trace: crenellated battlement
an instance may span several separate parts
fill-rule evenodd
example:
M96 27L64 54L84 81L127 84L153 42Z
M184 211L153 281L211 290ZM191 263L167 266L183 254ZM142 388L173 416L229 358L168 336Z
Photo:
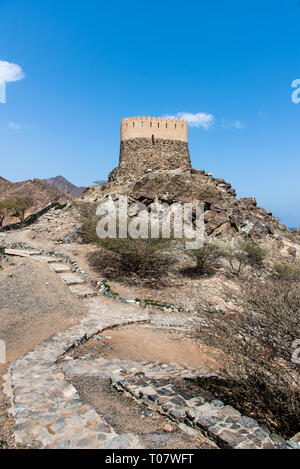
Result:
M187 121L179 119L175 119L155 117L137 116L139 117L122 118L120 135L121 141L139 138L152 138L168 140L176 140L186 142L188 142L188 128Z

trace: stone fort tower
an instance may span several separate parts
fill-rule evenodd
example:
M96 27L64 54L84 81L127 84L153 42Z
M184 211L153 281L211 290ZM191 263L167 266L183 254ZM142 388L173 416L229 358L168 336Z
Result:
M172 119L138 116L139 117L127 118L121 120L119 166L112 171L109 175L109 181L123 182L124 181L131 181L142 176L149 170L167 169L165 170L180 168L187 171L191 168L191 164L188 146L188 128L187 121L178 119Z

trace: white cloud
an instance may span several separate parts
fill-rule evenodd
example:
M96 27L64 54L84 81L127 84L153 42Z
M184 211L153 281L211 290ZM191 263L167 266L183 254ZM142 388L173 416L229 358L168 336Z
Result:
M25 75L22 70L22 69L19 65L5 61L0 60L0 82L12 82L17 81L22 79L26 76Z
M195 114L186 112L179 112L174 116L166 115L165 118L172 118L185 119L188 123L190 127L203 127L206 131L214 122L214 116L211 114L204 113L200 112Z
M8 128L14 130L18 130L22 129L22 126L13 122L9 122L8 124Z

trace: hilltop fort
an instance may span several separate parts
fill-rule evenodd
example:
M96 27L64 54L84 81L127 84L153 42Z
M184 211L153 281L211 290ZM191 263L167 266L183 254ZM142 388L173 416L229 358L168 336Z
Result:
M120 133L120 147L119 166L112 171L109 175L109 182L117 181L118 183L135 179L152 170L165 169L170 170L178 168L185 170L191 170L191 163L188 145L188 128L187 121L179 119L161 118L139 116L135 117L122 119Z

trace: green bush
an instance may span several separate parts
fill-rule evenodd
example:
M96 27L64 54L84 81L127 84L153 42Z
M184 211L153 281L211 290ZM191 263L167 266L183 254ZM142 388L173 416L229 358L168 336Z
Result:
M261 266L267 254L267 251L253 241L241 241L239 244L241 250L244 254L247 261L249 265L256 266Z
M255 268L263 266L263 262L268 252L256 243L252 241L241 241L238 243L238 247L233 248L225 253L224 252L224 257L226 257L229 263L230 271L235 275L240 275L247 266L251 266Z
M290 281L300 281L300 265L298 264L292 264L284 263L286 264L276 263L274 267L274 269L280 279Z
M218 245L211 243L204 243L203 247L196 249L186 250L186 254L192 258L196 263L196 268L194 269L199 275L208 274L212 272L217 265L220 258L224 257L224 252L220 249Z
M20 219L22 223L25 219L25 215L28 210L34 205L35 200L33 197L29 196L24 196L26 197L20 197L13 201L12 200L13 210L13 216L15 216Z

